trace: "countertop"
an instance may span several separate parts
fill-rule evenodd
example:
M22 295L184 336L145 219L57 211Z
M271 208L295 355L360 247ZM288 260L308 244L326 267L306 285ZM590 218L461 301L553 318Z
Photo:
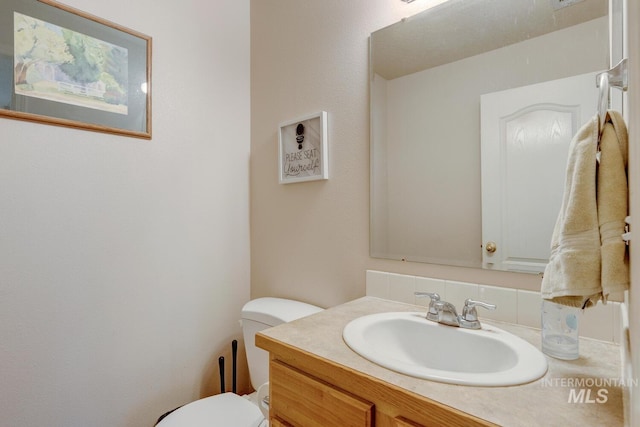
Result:
M351 350L342 340L342 329L352 320L364 315L383 312L424 312L424 307L369 297L364 297L303 318L262 331L262 335L378 379L494 423L505 426L603 426L612 427L624 425L623 397L623 381L621 377L620 347L616 344L589 339L580 338L580 358L573 361L563 361L547 356L549 368L545 376L538 380L524 385L504 387L478 387L453 385L415 378L394 372L368 361ZM532 328L479 318L482 322L498 327L521 337L540 349L540 331ZM582 389L587 389L583 395L583 404L569 400L578 395Z

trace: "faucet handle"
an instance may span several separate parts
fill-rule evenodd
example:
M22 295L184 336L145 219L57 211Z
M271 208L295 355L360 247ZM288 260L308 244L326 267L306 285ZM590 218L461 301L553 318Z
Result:
M419 298L428 297L430 298L429 308L426 317L428 320L437 321L438 317L438 311L435 304L441 300L439 293L423 292L414 292L414 295Z
M470 322L478 320L477 315L476 307L478 306L490 310L494 310L498 307L496 305L484 302L471 299L466 299L465 302L462 313L462 319L466 321L470 321Z
M428 297L431 298L432 301L438 301L440 300L440 296L438 293L424 292L414 292L414 294L415 296L420 298L424 297Z

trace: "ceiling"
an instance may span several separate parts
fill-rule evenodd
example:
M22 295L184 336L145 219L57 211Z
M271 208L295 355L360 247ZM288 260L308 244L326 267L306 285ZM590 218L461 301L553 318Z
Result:
M371 38L371 59L374 72L388 80L493 50L604 16L608 14L608 0L451 0L374 33ZM568 5L558 9L557 5L563 3ZM415 46L423 46L418 51Z

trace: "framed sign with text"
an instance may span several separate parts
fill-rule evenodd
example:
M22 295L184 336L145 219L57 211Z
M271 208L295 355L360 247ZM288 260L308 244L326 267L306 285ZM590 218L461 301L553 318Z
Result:
M279 131L279 180L281 184L328 179L328 154L327 131L327 112L324 111L280 124Z

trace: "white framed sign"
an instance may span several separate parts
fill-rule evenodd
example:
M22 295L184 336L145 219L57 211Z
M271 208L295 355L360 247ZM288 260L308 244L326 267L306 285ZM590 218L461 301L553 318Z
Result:
M308 181L328 179L327 111L321 112L282 123L279 127L279 184L284 184Z

